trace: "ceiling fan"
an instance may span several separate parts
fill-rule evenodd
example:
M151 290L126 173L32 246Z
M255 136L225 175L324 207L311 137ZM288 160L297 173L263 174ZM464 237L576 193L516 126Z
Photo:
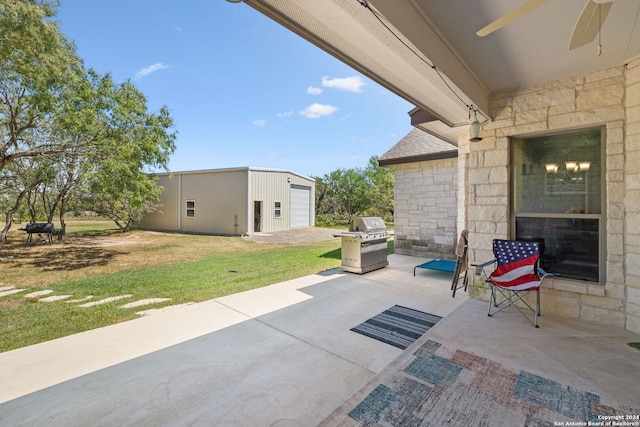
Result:
M573 30L569 46L569 50L583 46L593 41L596 36L599 32L604 21L612 5L613 0L587 0L584 8ZM482 38L490 34L543 5L551 0L529 0L524 4L499 18L475 33Z

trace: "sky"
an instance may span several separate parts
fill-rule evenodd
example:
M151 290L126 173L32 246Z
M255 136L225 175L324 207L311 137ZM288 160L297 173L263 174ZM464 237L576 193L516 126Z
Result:
M61 0L57 13L61 30L75 45L86 66L103 74L110 73L116 82L132 81L146 97L150 111L157 112L163 105L168 107L177 131L176 148L170 159L169 168L172 172L249 166L290 170L307 176L320 177L339 168L366 167L371 155L381 156L411 130L409 112L412 105L244 3L236 4L221 0Z

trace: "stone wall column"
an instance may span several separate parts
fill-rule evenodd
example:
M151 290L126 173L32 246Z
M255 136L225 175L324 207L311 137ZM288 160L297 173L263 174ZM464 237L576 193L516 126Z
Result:
M626 119L624 149L624 256L626 295L626 329L640 333L640 59L628 64L626 71L626 95L625 99Z

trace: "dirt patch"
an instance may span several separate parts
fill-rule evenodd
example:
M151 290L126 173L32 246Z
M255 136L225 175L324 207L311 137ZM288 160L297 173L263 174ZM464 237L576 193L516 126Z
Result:
M307 227L309 228L294 229L269 233L256 233L243 237L249 241L261 243L282 244L290 244L311 243L329 240L336 238L334 235L338 234L343 230L313 227Z
M145 244L153 243L151 239L155 233L150 231L147 231L143 233L128 233L115 236L116 235L104 236L66 236L65 239L66 243L71 245L85 247L102 247L121 246Z

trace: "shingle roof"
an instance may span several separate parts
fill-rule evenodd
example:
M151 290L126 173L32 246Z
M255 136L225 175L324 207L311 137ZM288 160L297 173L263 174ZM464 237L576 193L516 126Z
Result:
M406 163L457 157L458 153L457 147L428 133L416 128L415 128L378 159L381 166Z

